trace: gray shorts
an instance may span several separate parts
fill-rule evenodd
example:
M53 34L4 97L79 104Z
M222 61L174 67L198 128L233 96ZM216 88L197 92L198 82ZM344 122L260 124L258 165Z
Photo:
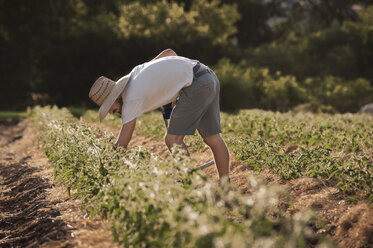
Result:
M210 70L194 79L191 85L182 89L180 95L172 112L167 133L175 135L194 135L196 128L200 135L204 137L215 134L221 133L220 118L219 96L220 88L218 79L214 73L214 72Z

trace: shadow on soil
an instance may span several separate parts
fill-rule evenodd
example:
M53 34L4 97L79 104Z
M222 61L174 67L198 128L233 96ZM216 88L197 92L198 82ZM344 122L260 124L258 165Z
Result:
M67 224L60 220L55 218L61 213L53 207L58 202L51 202L46 199L46 191L52 185L46 180L34 174L39 170L28 165L27 162L31 157L27 156L17 160L12 152L6 150L2 152L0 162L0 247L36 247L48 241L57 240L66 240L70 233ZM7 145L22 137L22 127L11 135L7 136L8 140Z

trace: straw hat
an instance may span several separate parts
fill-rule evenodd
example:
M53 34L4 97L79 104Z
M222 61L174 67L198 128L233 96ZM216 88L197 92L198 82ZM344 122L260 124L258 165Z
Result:
M98 105L100 106L99 112L99 116L100 122L104 119L112 105L115 101L120 95L123 91L129 80L131 74L128 74L120 79L116 82L113 81L103 76L99 77L95 82L91 88L89 93L89 97Z

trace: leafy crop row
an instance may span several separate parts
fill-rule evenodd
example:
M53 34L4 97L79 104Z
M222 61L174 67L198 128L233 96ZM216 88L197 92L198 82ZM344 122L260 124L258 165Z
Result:
M66 185L70 194L81 197L88 213L92 216L98 213L111 221L114 238L127 247L283 247L302 247L319 242L318 237L314 236L308 226L311 215L306 213L300 213L292 217L286 217L281 213L277 203L286 200L278 187L264 185L254 178L250 178L248 182L252 189L252 194L242 195L232 186L223 181L221 185L212 182L198 170L195 170L196 162L177 153L172 158L162 159L142 148L134 148L126 151L113 147L113 137L77 120L65 109L36 107L34 111L33 120L40 133L47 156L54 165L56 177Z
M368 115L348 114L343 115L278 113L258 110L248 110L233 114L222 113L222 126L223 134L230 148L235 154L237 159L244 161L258 171L269 169L284 179L290 179L305 176L326 178L339 185L340 189L348 195L349 200L354 199L359 195L370 198L373 202L373 117ZM161 139L165 131L160 113L154 112L139 118L137 130L143 134ZM206 149L201 139L196 136L190 136L186 141L188 145L196 150ZM120 119L113 117L105 123L111 123L120 128ZM89 111L85 117L89 119L97 118L97 112Z
M325 178L335 181L344 192L353 196L362 195L373 200L373 117L366 115L357 115L347 114L343 115L275 113L255 110L243 111L235 115L224 114L223 129L229 138L229 144L238 158L248 163L259 171L265 168L269 168L284 179L289 179L304 176Z

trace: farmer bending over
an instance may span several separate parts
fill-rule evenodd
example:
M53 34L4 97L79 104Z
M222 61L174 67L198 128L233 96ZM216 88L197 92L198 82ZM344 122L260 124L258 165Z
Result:
M115 145L127 148L132 136L136 122L136 118L147 112L172 103L174 105L165 137L165 142L170 151L174 145L180 145L189 154L186 146L183 140L186 135L194 135L196 128L206 144L211 148L220 178L229 176L229 155L227 147L221 135L219 100L219 82L213 71L198 61L179 56L170 48L161 53L153 60L137 66L127 75L115 82L103 76L96 80L89 93L89 97L100 106L99 113L100 122L109 113L120 113L122 117L122 127Z

